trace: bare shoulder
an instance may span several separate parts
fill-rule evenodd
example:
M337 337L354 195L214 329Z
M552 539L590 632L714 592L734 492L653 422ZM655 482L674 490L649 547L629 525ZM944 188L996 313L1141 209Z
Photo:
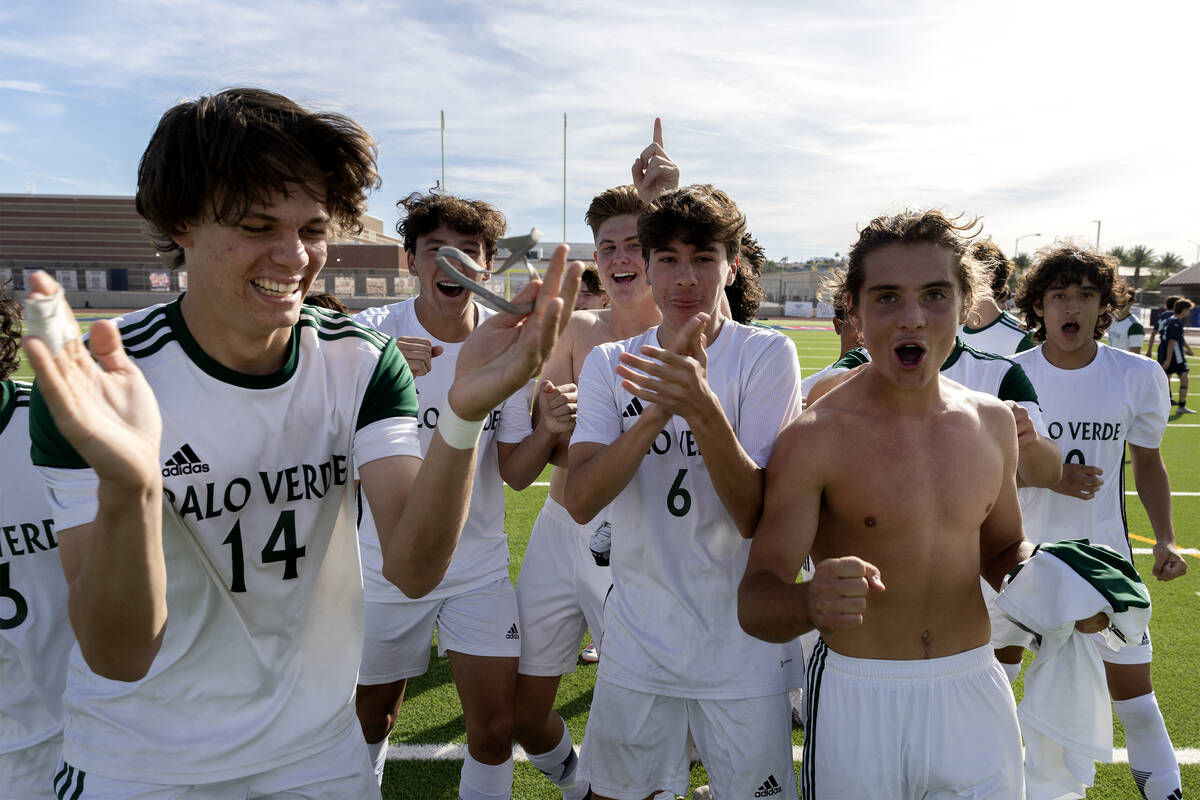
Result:
M822 403L808 408L786 425L777 438L771 457L771 467L787 469L793 466L807 473L813 471L817 466L831 462L839 451L839 432L855 424L854 415L841 405L834 403Z
M992 395L972 390L943 377L941 389L944 397L950 407L976 417L982 427L996 436L1006 438L1015 435L1015 420L1012 411L1005 402Z

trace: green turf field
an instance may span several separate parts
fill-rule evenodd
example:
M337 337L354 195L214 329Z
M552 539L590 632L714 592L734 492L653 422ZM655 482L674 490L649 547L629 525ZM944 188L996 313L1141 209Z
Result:
M1190 574L1166 585L1150 578L1151 556L1137 556L1137 567L1148 580L1154 604L1152 628L1155 645L1154 678L1158 699L1177 750L1190 750L1190 761L1196 761L1200 741L1200 712L1195 697L1195 673L1200 667L1200 627L1196 622L1200 606L1200 557L1188 555ZM465 742L462 714L447 662L433 655L430 672L409 682L405 703L391 741L399 745L426 745L431 751L445 745L461 745ZM420 760L389 760L382 795L389 800L455 800L461 761L454 759L451 755L434 753ZM1200 493L1200 417L1173 419L1162 448L1174 491ZM519 493L508 491L507 529L511 544L511 576L516 581L532 525L548 489L536 486ZM568 724L577 744L583 736L595 675L595 665L580 664L576 672L563 678L556 706ZM786 330L796 344L802 372L806 375L830 363L838 354L838 342L831 330ZM1087 797L1099 800L1123 800L1139 796L1126 765L1099 765L1095 787ZM1177 539L1181 547L1200 549L1200 496L1173 497ZM557 791L527 762L516 763L513 797L532 800L559 798ZM1153 538L1144 512L1135 495L1127 499L1133 546L1149 547ZM1200 793L1200 763L1183 765L1185 796ZM701 766L692 771L692 789L706 782ZM1124 747L1124 737L1119 722L1115 721L1116 747ZM793 744L802 745L802 732L794 730ZM1126 486L1133 487L1132 476L1127 474Z

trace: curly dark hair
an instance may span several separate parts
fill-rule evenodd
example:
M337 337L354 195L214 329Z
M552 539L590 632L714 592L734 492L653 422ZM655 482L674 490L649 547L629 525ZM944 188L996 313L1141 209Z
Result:
M21 337L21 326L22 312L20 304L11 296L7 292L7 288L4 283L0 283L0 380L4 380L15 371L20 364L19 351L19 345Z
M868 254L891 244L929 244L948 249L957 257L959 262L958 279L963 295L963 312L970 310L977 301L991 295L980 267L970 252L973 235L979 224L977 217L961 223L962 215L951 218L938 209L909 210L893 215L877 217L860 230L858 239L849 251L847 267L834 291L843 296L847 311L853 311L866 278L864 262Z
M1037 251L1032 267L1021 276L1016 293L1015 303L1024 316L1026 325L1035 341L1043 342L1047 339L1043 317L1035 310L1035 305L1041 305L1046 292L1051 289L1083 284L1085 278L1096 287L1100 295L1100 310L1092 337L1097 340L1103 337L1113 319L1112 311L1128 298L1129 289L1119 274L1117 258L1070 244L1059 244Z
M245 216L253 205L266 202L272 194L285 194L296 184L325 204L336 229L358 234L366 207L367 192L381 185L376 163L377 147L372 137L355 122L342 114L310 112L284 96L256 88L234 88L176 105L163 115L139 163L136 209L149 223L156 248L173 256L175 266L183 265L183 249L173 240L189 226L209 219L232 225Z
M765 297L765 293L758 280L767 259L764 251L753 235L748 232L743 235L740 246L741 255L733 283L724 289L730 308L731 317L737 322L747 324L754 319L761 304Z
M427 194L414 193L396 203L405 215L396 225L397 232L403 240L404 249L415 254L418 238L433 232L443 224L462 235L479 237L485 247L485 261L492 261L497 251L497 240L503 236L507 223L504 215L492 205L483 201L465 199L450 195L433 193Z

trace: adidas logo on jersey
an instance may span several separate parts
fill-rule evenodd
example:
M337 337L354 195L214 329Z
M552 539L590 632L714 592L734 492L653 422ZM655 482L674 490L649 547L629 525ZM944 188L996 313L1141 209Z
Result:
M764 782L754 794L755 797L768 797L782 793L782 788L778 783L772 773Z
M638 397L633 397L630 403L626 407L622 415L625 418L635 417L640 415L642 415L644 408Z
M199 458L189 444L184 444L173 456L164 463L162 474L165 477L203 473L210 472L210 467Z
M519 640L520 637L517 626L513 624L506 635L506 639L515 640Z

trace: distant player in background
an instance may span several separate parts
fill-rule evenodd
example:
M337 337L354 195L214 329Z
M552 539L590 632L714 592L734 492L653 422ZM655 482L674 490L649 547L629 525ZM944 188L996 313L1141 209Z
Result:
M1015 300L1040 346L1015 357L1037 389L1050 434L1066 455L1061 480L1050 489L1022 489L1021 502L1026 531L1034 543L1083 537L1133 558L1125 512L1124 459L1128 448L1135 484L1155 537L1153 575L1164 582L1185 574L1187 567L1175 544L1169 480L1159 449L1167 424L1169 404L1163 370L1140 356L1099 343L1109 323L1112 308L1127 296L1114 258L1073 246L1059 246L1039 252L1033 267L1022 276ZM1179 767L1151 684L1151 643L1149 637L1114 651L1097 635L1094 641L1103 661L1114 708L1125 729L1130 767L1141 793L1150 800L1173 800L1181 796Z
M365 642L355 704L378 778L382 781L389 734L399 713L408 679L425 674L436 627L439 655L448 656L463 710L468 744L458 792L462 800L510 797L513 772L511 745L516 674L521 645L515 590L508 574L509 550L505 529L504 483L520 491L542 471L556 444L555 414L544 414L536 432L530 425L532 382L496 406L489 414L477 446L474 486L464 528L444 578L421 599L410 599L384 577L380 540L369 504L360 496L364 508L359 525L365 599ZM454 246L486 269L490 268L506 224L503 214L487 203L443 194L413 194L397 203L405 215L397 225L409 272L417 278L420 292L414 299L362 311L354 319L394 339L414 374L419 403L418 430L423 454L431 445L455 375L459 352L472 332L495 312L474 301L470 291L445 277L434 261L440 246Z
M603 516L580 525L565 509L567 471L564 460L556 460L548 496L531 532L516 590L522 624L522 646L515 706L515 738L528 753L531 763L562 791L565 800L577 800L587 795L589 787L567 726L553 707L561 676L574 670L580 641L589 628L595 645L604 639L603 605L612 583L606 549L594 553L589 546L594 534L608 522ZM661 121L656 118L651 141L632 164L632 184L611 188L594 197L584 216L593 233L596 250L594 254L600 281L610 301L607 310L575 312L544 368L537 392L539 405L565 403L574 414L577 397L576 386L587 355L596 345L637 336L662 319L646 276L646 266L637 228L637 218L649 201L678 185L680 171L664 150ZM559 446L565 448L570 436L563 436Z
M54 775L60 759L66 714L62 702L69 654L75 639L68 617L68 589L60 563L52 513L41 480L30 459L29 401L31 385L8 378L19 365L20 308L0 283L0 455L0 527L5 535L0 541L0 679L0 797L21 800L52 800L63 788L68 797L78 789L83 776Z
M1185 298L1180 298L1174 302L1173 314L1160 320L1161 336L1159 351L1159 362L1168 376L1168 384L1172 375L1179 376L1179 389L1176 405L1177 413L1197 413L1186 406L1189 378L1189 367L1185 355L1192 355L1192 350L1185 339L1185 322L1187 314L1194 307L1193 303Z
M574 310L599 310L607 307L609 302L607 294L602 285L597 267L593 264L587 264L581 278L581 287L577 296Z
M1174 305L1179 298L1178 296L1167 296L1163 301L1162 307L1153 309L1150 315L1150 334L1146 344L1146 355L1153 358L1156 339L1160 335L1162 326L1173 313Z
M793 343L777 332L733 322L723 313L723 290L733 282L746 220L728 196L710 186L692 186L663 194L639 217L637 230L662 324L633 339L601 345L588 355L579 384L579 416L571 444L566 500L573 518L586 521L603 509L612 526L612 591L604 606L605 630L595 693L582 751L595 797L640 800L662 789L680 794L688 787L687 733L690 727L717 798L795 793L781 647L751 640L736 625L735 590L761 506L762 469L781 427L799 411L799 370Z
M991 238L974 242L971 247L971 255L984 271L984 276L990 287L991 296L981 297L973 307L966 323L960 328L959 337L964 343L981 352L1004 356L1008 356L1034 346L1026 330L1018 319L1001 308L1001 304L1011 295L1007 285L1015 267Z
M335 296L331 294L322 292L320 293L311 293L306 296L304 300L305 304L314 306L346 314L350 313L349 309Z
M1134 296L1132 289L1127 288L1125 298L1117 298L1118 304L1113 311L1112 322L1107 331L1107 337L1109 346L1129 351L1136 354L1140 354L1145 335L1145 330L1138 319L1132 314L1132 308Z

